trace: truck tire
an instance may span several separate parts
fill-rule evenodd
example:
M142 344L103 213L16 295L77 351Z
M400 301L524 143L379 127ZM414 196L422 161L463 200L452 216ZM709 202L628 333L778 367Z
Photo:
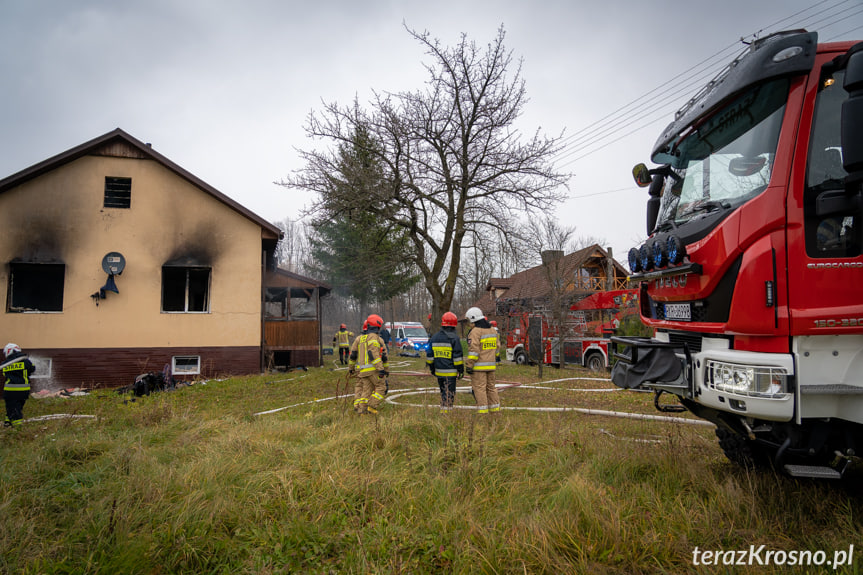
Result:
M754 441L726 429L718 427L715 432L725 456L731 461L741 466L749 469L758 468L769 468L772 464L773 459L768 450Z
M603 357L600 353L592 353L588 355L585 364L589 370L594 372L599 371L605 368L605 363Z
M523 365L527 363L527 355L523 349L519 349L519 350L515 352L514 358L514 362L519 365Z

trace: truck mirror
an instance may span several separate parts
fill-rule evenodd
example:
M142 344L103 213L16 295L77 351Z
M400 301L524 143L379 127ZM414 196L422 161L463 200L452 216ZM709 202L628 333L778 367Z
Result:
M737 157L730 160L728 168L729 173L735 176L741 177L754 175L761 171L766 163L766 158L763 156L759 156L755 157Z
M650 185L652 179L647 166L643 163L638 163L632 170L633 177L637 186L642 188Z

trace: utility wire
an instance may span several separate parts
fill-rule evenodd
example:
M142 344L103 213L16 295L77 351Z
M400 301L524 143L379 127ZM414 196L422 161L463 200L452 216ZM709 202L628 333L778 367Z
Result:
M643 95L564 139L564 147L553 159L557 161L569 159L561 167L569 165L651 125L668 116L677 102L686 101L703 85L705 77L712 77L726 65L728 51L741 45L735 42ZM836 10L854 0L843 0L825 7L826 2L807 8L775 22L751 35L754 39L763 32L778 29L784 23L810 11L808 16L795 20L791 26L802 25L809 28L825 23L822 28L835 25L863 12L863 8L858 5ZM660 92L663 88L678 81L680 91ZM613 136L628 128L625 133L608 141ZM721 57L721 63L718 67L713 61ZM651 119L647 119L653 113L657 114ZM862 27L858 26L844 34Z

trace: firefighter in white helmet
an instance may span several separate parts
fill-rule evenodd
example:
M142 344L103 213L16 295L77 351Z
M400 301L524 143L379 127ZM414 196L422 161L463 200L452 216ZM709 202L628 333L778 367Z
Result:
M472 390L477 402L477 407L480 414L500 412L501 406L495 383L496 358L498 354L498 333L490 324L482 311L476 307L472 307L466 313L465 318L472 323L473 327L467 336L468 348L468 355L465 363L466 371L471 377Z
M5 380L3 395L6 409L6 415L3 426L17 428L23 424L23 407L30 395L30 376L35 370L35 366L22 351L20 347L13 343L8 343L4 348L4 361L2 365L2 370Z
M352 344L349 359L349 372L357 376L359 383L354 387L362 390L359 398L355 397L354 405L357 412L362 415L367 413L378 414L377 408L384 398L387 384L386 380L388 363L387 348L379 333L383 325L383 320L378 314L372 314L365 320L369 330L357 337Z

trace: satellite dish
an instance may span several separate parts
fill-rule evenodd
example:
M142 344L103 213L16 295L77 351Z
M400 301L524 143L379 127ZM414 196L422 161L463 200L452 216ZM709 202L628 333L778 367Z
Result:
M118 252L110 252L103 257L102 264L102 268L108 275L118 275L122 274L126 264L124 256Z

